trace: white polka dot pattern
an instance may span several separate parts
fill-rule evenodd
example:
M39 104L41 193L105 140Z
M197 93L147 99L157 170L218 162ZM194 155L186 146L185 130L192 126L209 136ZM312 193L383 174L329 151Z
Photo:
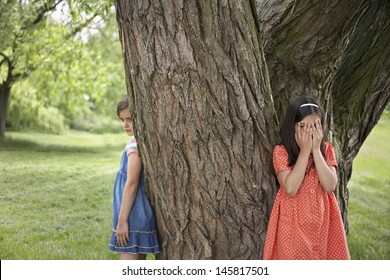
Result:
M311 155L308 164L308 172L305 177L299 190L295 196L288 196L284 191L283 187L281 186L276 197L268 226L264 250L263 259L295 260L300 259L310 260L321 259L325 260L350 259L345 233L337 201L334 193L326 193L321 186L315 167L310 167L313 160ZM288 166L288 155L286 150L283 145L279 145L274 148L273 161L276 173L285 170L289 170L293 168ZM328 165L337 167L334 149L331 143L325 142L325 149L326 161Z

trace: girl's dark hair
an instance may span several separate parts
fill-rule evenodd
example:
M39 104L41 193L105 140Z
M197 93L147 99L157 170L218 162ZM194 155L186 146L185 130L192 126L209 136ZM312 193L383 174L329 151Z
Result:
M120 116L120 112L123 110L128 109L129 105L128 96L123 97L118 103L117 106L117 114L118 118Z
M295 139L295 124L300 121L304 118L309 115L314 114L318 115L321 119L321 124L324 129L324 114L317 100L312 97L308 96L301 96L294 99L290 104L287 110L285 118L280 130L281 139L282 143L286 149L288 153L289 166L293 166L296 162L299 154L300 149ZM320 146L321 152L325 158L324 143L324 139L322 139ZM309 105L301 106L305 104L313 104L318 106Z

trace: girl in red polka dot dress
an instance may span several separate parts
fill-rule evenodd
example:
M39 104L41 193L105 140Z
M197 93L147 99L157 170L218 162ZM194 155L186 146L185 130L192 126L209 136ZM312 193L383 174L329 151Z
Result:
M273 162L278 181L281 186L277 194L272 211L268 226L263 257L264 259L295 260L302 259L306 260L323 259L350 259L346 236L337 201L333 192L337 184L337 166L334 148L330 142L325 142L323 138L323 112L315 98L302 96L295 99L288 107L284 123L281 128L281 134L282 144L275 147L273 155Z

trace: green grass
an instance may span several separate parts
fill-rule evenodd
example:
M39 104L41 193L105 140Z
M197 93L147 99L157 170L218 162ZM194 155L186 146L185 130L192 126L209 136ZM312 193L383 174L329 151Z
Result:
M127 140L126 135L122 134L98 135L74 132L65 136L39 134L7 133L5 140L0 142L0 259L117 259L116 255L107 250L111 228L111 199L113 180L118 167L122 149Z
M390 120L389 116L383 116L366 140L353 163L353 174L348 186L350 191L349 210L348 214L349 218L349 229L348 242L352 259L365 260L390 260L390 151Z
M87 133L73 132L66 135L52 135L33 133L17 133L8 132L4 140L0 141L0 259L63 259L84 260L117 259L117 255L107 250L111 228L111 206L112 188L115 174L119 165L120 155L127 138L126 134L114 134L96 135ZM349 208L349 230L348 241L352 259L390 259L389 241L390 233L390 211L389 207L390 195L389 173L390 167L390 119L386 117L380 121L366 141L354 162L354 170L349 186L350 193ZM148 259L154 258L149 254Z

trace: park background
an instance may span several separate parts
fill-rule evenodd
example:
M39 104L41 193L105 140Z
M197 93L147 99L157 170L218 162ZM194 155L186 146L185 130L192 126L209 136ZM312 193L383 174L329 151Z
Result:
M83 26L86 16L82 14L76 15L80 22L67 22L69 18L60 16L70 11L65 6L52 13L45 26L29 33L18 42L18 61L33 61L34 69L22 62L18 67L25 67L26 73L13 86L9 103L5 137L0 142L0 259L116 259L116 255L107 250L111 229L111 202L112 186L122 150L128 138L121 131L115 109L116 103L126 92L122 55L113 7L109 6L99 15L93 17L87 26L77 30L77 26ZM353 174L348 186L350 193L348 212L349 226L348 240L352 259L372 260L389 259L390 220L389 193L390 117L388 107L362 147L354 161ZM14 26L9 26L4 15L15 16L0 9L2 13L0 40L1 47L12 32L28 32L19 30ZM76 30L72 37L68 37L69 28Z

